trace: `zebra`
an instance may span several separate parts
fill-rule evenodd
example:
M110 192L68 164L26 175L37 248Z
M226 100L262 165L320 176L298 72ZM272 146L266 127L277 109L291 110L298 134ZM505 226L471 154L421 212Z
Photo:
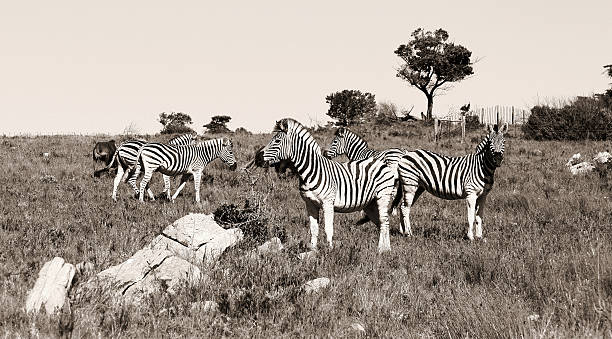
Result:
M410 234L411 230L409 217L410 209L422 193L426 190L436 197L449 200L466 199L468 210L468 226L467 239L474 240L474 220L476 224L476 238L482 238L482 222L487 196L493 187L495 170L502 164L504 149L504 134L509 129L506 122L500 131L498 125L492 126L488 125L488 134L476 148L476 153L458 157L451 157L424 150L417 150L407 153L399 162L398 171L404 195L404 203L401 208L403 216L402 225Z
M200 181L203 169L209 163L218 157L229 166L231 170L235 170L237 166L233 152L233 145L231 140L226 138L208 140L194 145L169 145L158 143L149 143L143 146L139 151L137 156L138 162L135 175L137 176L144 167L144 175L140 185L139 200L144 202L144 190L147 188L153 172L158 171L167 176L174 176L182 174L181 183L174 195L170 198L169 183L165 182L167 185L164 190L167 192L170 200L174 201L186 183L189 177L185 174L189 173L193 174L196 194L195 198L198 203L200 202Z
M117 202L117 189L122 178L130 184L137 195L140 192L136 185L137 176L135 176L135 168L137 161L137 157L138 151L148 142L144 140L130 140L123 143L118 147L113 156L110 164L105 168L94 173L95 178L99 176L101 172L109 170L113 166L118 165L117 173L114 180L113 187L112 199ZM195 144L197 138L197 134L183 134L173 138L168 141L168 144L175 145L184 145ZM165 186L169 191L170 181L169 177L163 176ZM155 198L152 192L149 188L147 192L150 198Z
M392 169L397 185L398 175L397 170L399 161L408 151L397 148L392 148L380 151L369 148L367 142L359 135L344 127L339 127L336 132L328 150L326 150L326 157L333 158L345 154L349 160L353 161L368 158L374 158L385 162L388 167ZM397 206L402 200L401 188L398 186L392 206ZM400 232L404 235L410 235L405 232L404 227L400 227ZM357 223L367 222L367 217Z
M332 249L333 225L334 212L351 212L363 210L380 228L378 252L390 251L388 208L390 204L390 198L394 185L394 177L392 171L381 161L371 158L345 163L340 163L324 157L319 146L308 130L295 120L287 118L277 122L273 130L274 136L261 152L264 161L271 165L289 159L294 165L299 176L299 187L301 196L305 203L307 212L309 217L311 238L310 245L313 250L317 249L319 227L318 223L319 211L323 208L323 219L328 246Z

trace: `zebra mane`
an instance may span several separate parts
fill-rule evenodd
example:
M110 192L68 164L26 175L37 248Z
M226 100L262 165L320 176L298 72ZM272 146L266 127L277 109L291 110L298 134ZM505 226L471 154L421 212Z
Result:
M362 142L368 147L368 144L366 140L359 134L355 132L350 130L347 128L341 128L344 129L344 133L350 135L354 136L356 138Z
M486 150L486 146L489 144L490 140L490 136L488 133L483 140L478 144L475 150L474 154L480 154L484 152Z
M199 142L199 143L195 144L200 147L208 147L216 145L223 145L224 141L224 138L218 138L216 139L211 139Z
M306 127L305 127L297 121L291 118L286 118L276 122L276 124L273 130L273 133L280 133L278 132L289 133L290 130L295 137L302 139L309 145L311 145L312 149L318 154L321 154L321 149L319 145L311 134Z

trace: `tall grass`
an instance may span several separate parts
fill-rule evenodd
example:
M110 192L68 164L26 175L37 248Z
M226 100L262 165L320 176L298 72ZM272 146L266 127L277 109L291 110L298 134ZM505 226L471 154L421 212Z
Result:
M507 140L507 153L488 200L484 226L485 243L463 241L468 221L464 201L446 201L424 194L412 210L414 236L408 239L392 231L391 252L378 256L376 249L378 232L373 224L355 226L358 214L337 214L335 219L337 247L330 251L323 247L317 257L303 262L297 257L309 239L306 214L294 178L278 179L273 171L252 173L230 172L221 162L213 162L205 171L213 178L202 185L202 205L195 204L191 182L174 204L161 201L141 203L132 198L129 186L121 183L118 203L111 201L112 177L92 178L91 150L95 138L86 136L18 137L0 139L0 176L4 189L0 201L0 336L151 337L351 337L360 335L350 324L361 323L368 337L542 337L611 336L612 324L612 208L610 186L602 185L598 174L572 177L563 165L572 154L594 152L607 148L603 142L538 142L521 140L513 130ZM207 277L198 286L184 286L175 295L153 294L139 306L115 304L100 294L78 295L78 286L70 294L70 309L52 317L27 315L22 311L28 289L32 287L42 264L57 255L72 263L91 261L99 271L123 261L145 245L167 225L189 212L211 213L224 204L242 206L246 199L262 198L270 236L283 229L286 251L266 257L249 257L249 246L237 246L223 255L220 262L207 269ZM425 148L454 156L472 151L485 131L473 131L463 146L457 138L435 145L429 139L431 130L402 123L391 128L357 128L374 148L394 147ZM270 135L234 135L234 148L238 162L247 163L257 147L268 142ZM323 276L331 279L330 287L316 294L305 294L300 287L308 280ZM211 314L192 307L194 302L212 300L219 303L219 311ZM320 130L314 134L325 148L332 138L332 131ZM158 194L163 184L155 174L152 189ZM392 230L398 228L398 216L391 219Z

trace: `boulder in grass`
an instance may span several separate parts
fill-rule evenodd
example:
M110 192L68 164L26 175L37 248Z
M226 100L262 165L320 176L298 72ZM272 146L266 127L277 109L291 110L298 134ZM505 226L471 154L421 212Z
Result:
M593 160L594 162L602 164L612 161L612 156L610 153L606 152L599 152L594 156Z
M201 273L198 267L179 257L175 256L172 252L165 250L142 249L126 261L118 265L109 268L99 273L97 277L101 282L109 283L117 295L136 300L143 296L160 290L164 292L174 293L175 288L185 281L192 283L198 282Z
M252 251L260 255L264 255L272 253L276 253L281 252L284 248L284 247L281 241L278 237L275 237L262 244Z
M233 246L243 238L242 232L239 228L225 229L219 226L214 220L213 215L199 214L189 214L177 220L163 231L159 236L154 239L148 247L152 249L161 249L171 251L176 255L194 264L209 263L213 262L229 247Z
M113 266L99 273L88 283L89 287L101 287L106 290L109 285L116 296L136 302L146 295L159 291L170 293L174 293L177 287L184 283L191 285L197 284L205 277L200 270L200 266L215 261L228 247L232 246L242 239L242 233L240 229L223 229L214 220L212 215L196 214L190 214L179 219L169 226L147 246L119 265Z
M570 158L566 164L566 167L570 167L576 164L577 164L581 157L581 155L580 153L576 153Z
M33 289L29 292L26 301L26 312L38 312L43 304L47 314L51 314L62 308L65 302L66 296L72 284L75 273L75 269L73 265L65 262L61 257L56 257L43 265Z

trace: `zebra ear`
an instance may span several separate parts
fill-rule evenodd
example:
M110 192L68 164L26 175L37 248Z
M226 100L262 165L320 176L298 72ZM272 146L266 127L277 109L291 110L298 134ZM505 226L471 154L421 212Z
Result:
M288 123L287 119L283 119L276 122L275 131L281 131L285 133L287 133L288 129Z
M494 128L492 124L487 124L487 131L490 135L492 133Z
M345 128L343 127L339 127L337 131L336 130L336 135L339 137L343 137L345 133Z
M500 132L502 134L503 134L507 133L508 129L508 127L509 127L507 122L505 123L504 123Z

